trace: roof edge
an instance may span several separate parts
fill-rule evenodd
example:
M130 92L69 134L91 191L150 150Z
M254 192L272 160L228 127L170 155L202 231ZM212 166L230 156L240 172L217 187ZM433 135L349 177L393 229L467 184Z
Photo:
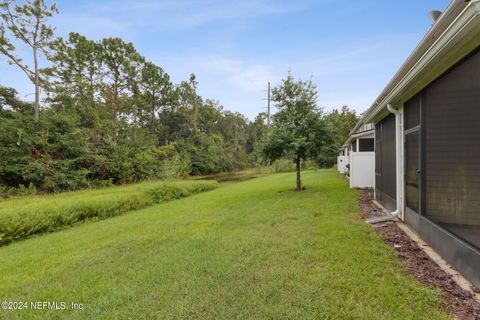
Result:
M480 0L473 0L469 1L461 0L453 0L448 6L436 22L430 29L392 78L371 106L363 115L361 119L351 131L350 135L354 134L357 129L362 125L371 122L376 115L382 110L389 101L385 101L391 94L394 89L398 87L418 64L418 63L442 37L444 37L445 33L460 16L465 14L473 9L476 13L480 12Z

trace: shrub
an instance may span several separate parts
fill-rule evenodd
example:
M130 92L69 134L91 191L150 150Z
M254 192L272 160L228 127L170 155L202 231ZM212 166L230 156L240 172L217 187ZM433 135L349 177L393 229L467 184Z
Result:
M21 184L16 188L12 187L0 186L0 199L5 198L16 197L20 196L33 195L37 194L37 190L33 183L30 183L27 188L25 185Z
M274 161L271 166L272 170L277 173L282 172L288 172L295 171L295 165L293 162L293 161L285 159L279 159L275 161Z
M148 197L155 203L158 203L164 201L169 201L181 198L186 197L190 194L186 189L175 185L165 184L158 187L150 189L147 192Z
M316 161L314 160L307 160L302 162L301 167L302 170L316 170L318 169L318 165Z
M182 157L178 155L174 155L171 159L166 159L162 166L162 178L170 179L177 178L184 178L188 176L190 172L191 163L189 159L185 157Z

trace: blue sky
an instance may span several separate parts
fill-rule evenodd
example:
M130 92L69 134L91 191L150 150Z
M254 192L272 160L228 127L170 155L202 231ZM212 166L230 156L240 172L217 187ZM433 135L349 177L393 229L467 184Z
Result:
M178 0L100 1L88 0L84 1L58 0L57 5L61 13L52 20L58 36L64 36L73 30L93 39L116 36L133 43L139 52L155 63L164 68L176 83L188 78L189 73L195 73L199 82L199 93L204 97L218 100L226 109L241 112L251 119L258 113L265 110L266 85L269 80L276 86L290 69L295 77L306 79L313 77L319 92L319 104L327 110L347 104L361 113L366 110L431 26L427 13L433 9L444 10L450 0L352 0L348 1L332 0L299 0L295 1L267 0L248 0L238 1L216 0ZM5 59L0 58L0 84L16 88L25 99L31 99L33 90L21 72L6 64Z

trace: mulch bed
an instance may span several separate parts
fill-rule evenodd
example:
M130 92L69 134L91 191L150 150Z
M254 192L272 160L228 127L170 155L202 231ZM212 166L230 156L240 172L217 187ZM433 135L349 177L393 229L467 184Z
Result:
M453 280L452 276L444 271L406 234L394 223L386 223L375 227L378 233L383 237L384 241L395 249L399 258L409 273L413 275L417 280L426 285L440 289L441 293L442 308L455 319L476 320L480 320L480 304L474 298L471 292L464 290ZM364 219L375 217L381 215L377 207L372 202L374 192L370 189L359 189L360 194L359 203L361 210L361 214Z

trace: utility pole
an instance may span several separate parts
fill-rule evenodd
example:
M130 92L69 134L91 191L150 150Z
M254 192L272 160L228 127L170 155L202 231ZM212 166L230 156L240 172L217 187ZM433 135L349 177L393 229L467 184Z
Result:
M268 86L267 101L267 126L271 125L270 124L270 115L271 105L270 107L271 99L271 95L270 82L268 82Z

